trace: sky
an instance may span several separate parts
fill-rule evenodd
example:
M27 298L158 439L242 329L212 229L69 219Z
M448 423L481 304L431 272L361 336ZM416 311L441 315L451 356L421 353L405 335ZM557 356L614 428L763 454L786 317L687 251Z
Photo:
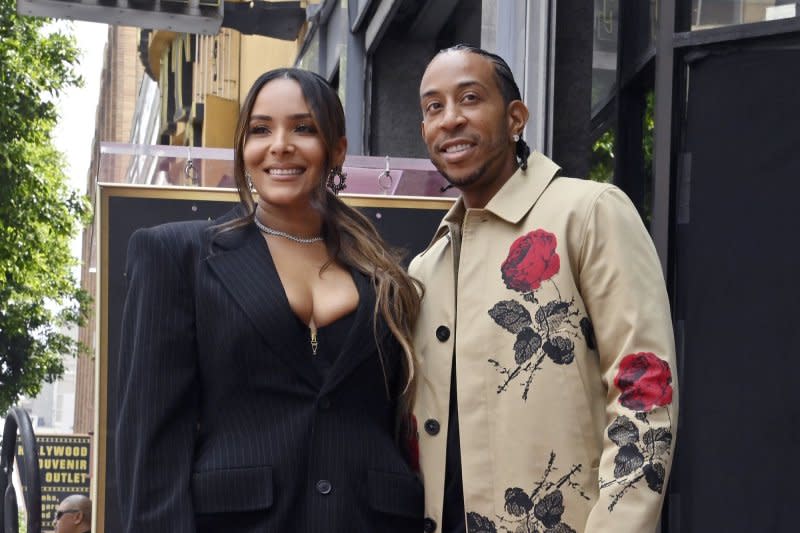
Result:
M84 80L84 86L79 88L69 88L58 100L59 120L54 131L53 139L56 146L65 156L66 164L65 170L70 188L85 193L87 185L87 176L92 154L92 147L95 130L95 119L102 73L104 51L108 33L108 25L83 21L59 22L58 25L70 25L81 53L77 69ZM73 255L80 261L81 245L81 235L78 233L72 244Z

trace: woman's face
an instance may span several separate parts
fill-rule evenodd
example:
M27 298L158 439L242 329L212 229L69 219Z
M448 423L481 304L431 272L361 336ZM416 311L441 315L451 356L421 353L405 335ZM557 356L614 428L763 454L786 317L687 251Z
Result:
M281 78L270 81L262 87L256 98L251 112L244 144L243 155L245 170L250 173L256 191L263 202L277 206L307 206L313 193L319 186L325 172L326 149L298 83L294 80Z

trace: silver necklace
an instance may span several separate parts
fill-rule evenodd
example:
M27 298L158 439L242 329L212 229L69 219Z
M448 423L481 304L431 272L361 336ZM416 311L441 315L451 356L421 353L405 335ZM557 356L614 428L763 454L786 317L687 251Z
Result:
M254 222L260 231L266 234L276 236L282 237L301 244L310 244L322 241L323 237L319 236L307 238L299 237L267 226L257 219L259 218L254 217Z

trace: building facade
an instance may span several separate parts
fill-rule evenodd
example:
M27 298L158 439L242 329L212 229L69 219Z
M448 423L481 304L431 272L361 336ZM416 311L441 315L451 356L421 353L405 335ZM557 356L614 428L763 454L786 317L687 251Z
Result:
M137 93L143 74L143 69L134 52L139 32L138 28L119 26L109 26L99 99L95 120L96 125L92 159L87 178L87 193L93 205L99 158L99 142L104 141L128 142L130 134L137 101ZM87 352L78 357L75 382L74 432L86 434L92 433L94 429L95 393L95 376L94 355L97 349L95 321L96 313L92 310L85 326L79 329L79 341L87 348ZM93 301L97 301L96 279L97 265L96 258L95 225L89 225L83 230L81 271L80 276L82 288L89 293ZM122 172L120 167L114 172Z

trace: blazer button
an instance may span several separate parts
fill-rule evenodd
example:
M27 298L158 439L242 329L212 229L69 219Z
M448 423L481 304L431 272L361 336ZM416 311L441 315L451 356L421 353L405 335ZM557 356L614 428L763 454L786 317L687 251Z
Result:
M435 521L427 516L424 520L424 532L427 533L433 533L436 529L437 525Z
M429 435L433 436L438 434L440 430L440 423L435 419L429 419L424 422L424 427L426 431Z
M330 399L327 397L322 397L319 401L319 405L321 409L326 409L330 408L331 404Z
M319 493L325 495L329 494L332 490L332 486L330 481L322 479L316 483L316 488Z
M449 328L441 324L436 330L436 336L439 341L444 342L448 340L450 336L450 332Z

